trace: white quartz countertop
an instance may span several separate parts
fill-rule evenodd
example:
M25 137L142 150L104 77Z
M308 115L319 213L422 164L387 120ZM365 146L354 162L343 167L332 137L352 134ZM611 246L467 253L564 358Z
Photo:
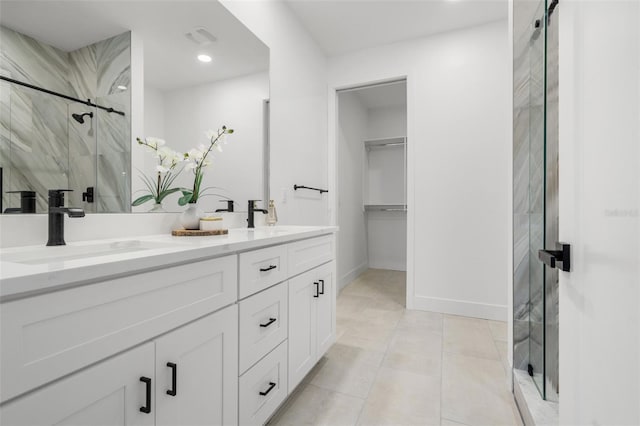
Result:
M331 226L276 226L253 229L230 229L228 235L215 236L179 237L164 234L141 237L109 239L68 243L64 246L48 247L41 245L0 249L0 303L37 294L130 274L143 272L182 263L186 263L206 258L217 257L253 249L334 233L339 228Z

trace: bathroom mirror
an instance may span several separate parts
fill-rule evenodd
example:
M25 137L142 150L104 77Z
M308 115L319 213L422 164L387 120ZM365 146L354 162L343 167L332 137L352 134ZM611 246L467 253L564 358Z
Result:
M39 1L19 0L0 3L0 126L0 166L2 170L2 211L18 212L30 203L34 195L36 213L47 212L47 189L57 188L74 189L67 196L67 204L92 213L151 211L154 206L153 200L136 207L131 206L132 201L147 193L142 175L155 181L157 160L149 149L136 143L136 138L153 137L165 140L167 146L181 153L208 143L205 133L225 125L235 130L221 152L215 151L201 187L211 187L200 200L200 207L207 212L226 207L223 199L233 199L242 207L248 199L262 198L264 185L264 147L268 145L269 49L217 1ZM194 174L185 168L174 182L174 187L191 188ZM166 196L162 204L164 211L183 211L177 201L181 193ZM200 62L198 55L209 55L211 62ZM7 191L33 191L21 194Z

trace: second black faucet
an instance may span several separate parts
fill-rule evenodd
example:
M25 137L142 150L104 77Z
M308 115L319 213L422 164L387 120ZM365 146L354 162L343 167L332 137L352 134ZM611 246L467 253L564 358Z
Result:
M254 221L254 213L257 212L263 212L261 213L266 214L269 212L265 209L256 209L255 206L255 202L258 201L262 201L260 200L249 200L248 203L248 217L247 221L248 223L247 227L251 229L251 228L255 228Z

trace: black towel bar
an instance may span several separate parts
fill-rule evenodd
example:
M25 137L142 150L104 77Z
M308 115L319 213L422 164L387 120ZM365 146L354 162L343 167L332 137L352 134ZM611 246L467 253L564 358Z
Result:
M298 185L294 184L294 190L301 189L306 189L318 191L322 194L323 193L327 193L330 191L323 189L316 188L300 185Z

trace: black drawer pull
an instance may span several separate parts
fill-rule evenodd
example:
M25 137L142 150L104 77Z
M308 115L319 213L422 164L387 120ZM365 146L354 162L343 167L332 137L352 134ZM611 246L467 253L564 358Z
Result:
M319 296L319 284L318 282L314 282L315 288L315 293L313 297L316 298L320 297Z
M140 381L146 384L146 402L145 406L141 407L140 406L140 411L144 413L149 414L151 411L151 378L146 377L142 376L144 377L140 377Z
M176 396L177 392L177 366L175 363L169 362L165 365L172 369L172 389L167 390L166 393L167 394L171 396Z
M277 265L270 265L269 267L265 268L260 268L261 273L262 272L266 272L277 268Z
M264 392L260 391L259 394L262 396L266 396L276 385L276 383L272 382L269 383L269 388L265 391Z
M270 318L268 322L264 324L260 324L260 327L267 327L269 326L277 320L276 318Z
M320 295L323 295L325 291L325 287L324 283L325 284L324 280L319 280L319 281L322 285L321 290L319 292Z

